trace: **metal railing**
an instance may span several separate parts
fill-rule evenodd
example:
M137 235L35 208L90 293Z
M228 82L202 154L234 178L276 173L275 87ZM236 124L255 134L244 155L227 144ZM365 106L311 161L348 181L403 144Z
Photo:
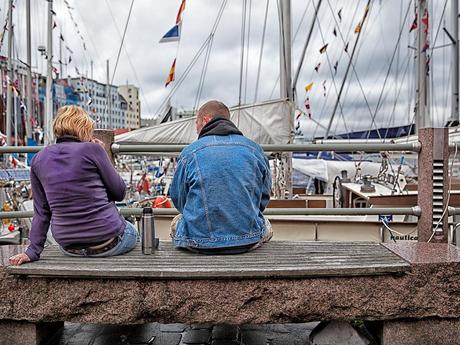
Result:
M264 210L264 215L275 215L310 216L314 215L319 216L334 216L338 215L347 216L387 215L405 215L420 216L421 212L420 207L416 206L415 207L397 208L315 208L272 208ZM33 217L34 211L11 211L9 212L0 212L0 219L11 218L29 218ZM143 208L120 208L119 210L121 215L126 216L142 216ZM175 209L158 208L153 210L153 215L170 216L174 216L180 213Z
M266 152L318 152L322 151L347 152L356 152L360 151L369 152L391 151L396 152L419 152L421 146L419 142L414 143L335 143L315 144L277 144L261 145ZM398 208L297 208L274 208L266 209L264 215L288 215L307 216L311 215L322 216L354 216L377 215L407 215L420 216L421 212L420 207L416 206L414 207ZM183 150L187 145L167 145L145 144L136 145L132 144L112 144L111 149L114 154L126 154L130 155L139 154L164 153L177 153ZM17 153L35 153L43 149L43 146L6 146L0 148L0 154ZM33 211L13 211L11 212L0 212L0 219L11 218L29 218L33 217ZM120 214L126 216L142 216L142 208L120 208ZM178 214L177 209L153 209L153 215L174 215Z
M326 151L345 152L352 152L363 151L373 153L382 151L407 152L420 152L420 143L400 143L396 144L390 143L340 143L336 144L328 143L325 144L273 144L261 145L266 152L322 152ZM112 144L111 149L114 154L138 154L161 153L175 153L180 152L188 145L166 145L144 144L139 145L131 144ZM0 154L13 153L36 153L43 149L44 146L5 146L0 148Z
M368 152L393 151L399 151L420 152L420 143L401 143L403 144L381 143L378 144L374 143L370 144L362 143L345 143L333 144L329 143L327 144L273 144L261 145L265 152L318 152L322 151L349 152L363 151ZM132 144L112 144L112 152L115 154L142 154L147 153L180 152L188 145L162 145L142 144L138 145Z

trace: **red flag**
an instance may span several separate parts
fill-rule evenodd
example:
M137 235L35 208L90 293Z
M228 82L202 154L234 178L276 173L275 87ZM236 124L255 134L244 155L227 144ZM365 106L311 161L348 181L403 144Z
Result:
M175 69L176 59L174 59L174 60L171 67L169 72L168 77L165 83L165 87L167 87L171 82L175 80Z
M429 23L429 16L428 11L429 10L425 9L424 15L421 20L424 27L424 31L426 35L428 33Z
M182 21L182 14L185 9L185 4L186 0L182 0L178 13L176 19L176 25L180 24Z
M415 15L415 18L410 28L410 31L408 32L411 32L416 29L417 29L417 12Z

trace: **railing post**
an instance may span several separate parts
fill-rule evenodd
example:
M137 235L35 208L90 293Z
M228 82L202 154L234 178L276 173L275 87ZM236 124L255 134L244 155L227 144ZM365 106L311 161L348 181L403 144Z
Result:
M113 152L112 154L111 147L112 143L113 145L114 139L114 132L113 130L103 129L95 129L94 132L93 137L100 140L104 143L106 151L113 164L114 163Z
M418 242L440 242L444 243L448 242L448 214L447 209L449 181L448 170L449 155L448 138L448 128L420 128L418 132L421 149L418 159L418 204L422 210L418 225Z

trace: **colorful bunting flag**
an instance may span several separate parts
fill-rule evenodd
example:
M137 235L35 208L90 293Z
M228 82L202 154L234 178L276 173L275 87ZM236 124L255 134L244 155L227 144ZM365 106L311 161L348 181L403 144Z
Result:
M333 30L333 34L336 38L337 36L337 32L335 26Z
M319 72L319 70L321 63L319 63L315 66L314 70L317 72Z
M166 87L172 82L175 80L175 70L176 60L175 58L170 69L168 77L165 83L165 87Z
M185 6L186 0L182 0L179 10L176 17L176 24L160 39L159 43L171 42L178 41L180 40L180 36L182 20L182 15L185 9Z
M348 53L349 42L347 42L344 49L345 52Z
M172 42L181 40L180 39L180 24L176 24L173 28L168 31L160 40L159 43Z
M56 28L57 27L57 23L54 21L53 20L53 25L52 29Z
M429 21L429 16L428 11L429 10L425 9L424 15L421 20L424 27L424 33L426 34L428 33Z
M182 21L182 13L184 12L185 8L185 6L186 0L182 0L179 10L176 17L176 24L180 24Z
M361 23L358 23L354 31L354 33L358 33L361 32L362 27Z
M354 32L357 33L361 32L362 26L363 26L368 14L369 8L367 4L365 10L362 20L357 25Z
M313 82L311 82L311 83L305 86L305 90L306 92L311 91L311 90L313 86Z
M322 54L326 52L328 45L329 44L325 44L322 48L321 47L319 51L320 53L321 54Z
M304 102L308 117L311 119L312 117L310 105L310 102L309 97L307 97Z
M337 14L340 22L342 21L342 7L338 12Z
M336 61L333 67L333 68L335 72L334 72L336 75L338 66L338 61Z
M64 38L61 32L60 36L60 40L64 41Z
M417 29L418 25L417 24L418 16L416 12L414 20L410 28L410 31L408 32L411 32L416 29Z

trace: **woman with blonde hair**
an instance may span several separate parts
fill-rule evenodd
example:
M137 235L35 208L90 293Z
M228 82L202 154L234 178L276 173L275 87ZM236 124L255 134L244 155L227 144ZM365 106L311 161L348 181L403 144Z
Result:
M11 257L9 262L15 266L26 262L38 260L43 250L49 226L63 253L72 256L104 257L124 254L134 248L139 236L136 228L119 214L114 202L123 200L127 187L112 165L101 141L93 138L94 122L82 108L77 106L66 106L59 109L53 124L53 130L57 143L48 146L35 155L31 165L31 180L34 203L34 214L30 235L30 244L25 252Z

